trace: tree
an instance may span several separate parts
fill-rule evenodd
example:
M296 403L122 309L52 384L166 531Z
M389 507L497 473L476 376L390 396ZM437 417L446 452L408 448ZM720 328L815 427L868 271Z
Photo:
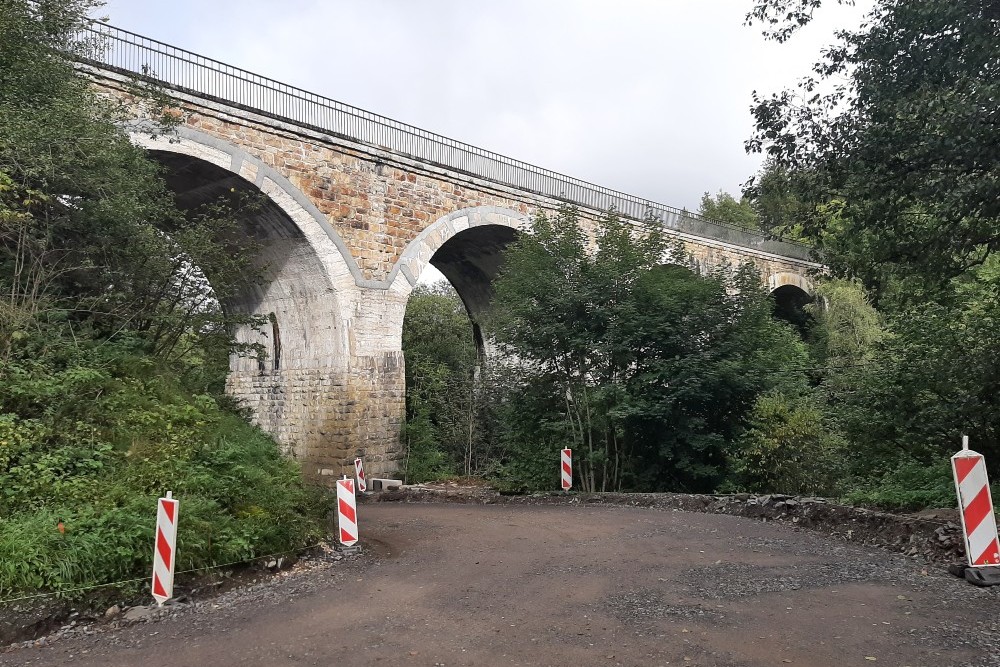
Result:
M131 579L148 571L152 530L147 512L165 487L183 495L187 514L178 531L179 571L304 547L320 538L328 502L306 490L297 465L281 456L274 440L247 422L221 393L232 345L231 324L247 319L222 312L221 302L260 277L239 221L242 204L237 196L197 211L178 211L155 163L130 141L124 128L125 108L99 96L74 66L74 59L100 44L73 41L94 3L83 0L7 0L0 4L0 597L42 589L72 592Z
M549 447L554 452L570 444L576 451L582 488L593 491L617 488L621 482L623 449L620 426L613 413L620 400L622 381L634 356L627 346L621 326L627 319L626 315L634 306L629 297L636 282L668 253L669 243L656 227L636 238L630 225L611 212L597 223L593 251L575 208L563 208L555 217L541 213L533 220L530 234L523 234L507 249L503 272L497 281L491 326L501 352L517 359L528 377L545 378L536 388L550 391L548 398L562 406L561 419L550 419L565 431L550 429Z
M980 450L997 451L997 426L990 415L997 414L994 359L998 356L995 322L997 293L995 252L1000 242L1000 146L995 140L1000 123L997 101L1000 96L1000 4L994 0L914 0L906 2L880 0L858 31L844 32L797 90L754 100L756 131L747 148L765 152L786 177L806 235L815 242L835 276L861 279L868 295L848 283L833 283L832 310L817 315L825 337L817 341L817 352L831 367L824 382L830 408L861 455L851 461L853 473L879 484L909 477L922 466L929 471L955 448L959 432L974 431ZM821 0L757 0L747 19L766 24L768 37L783 41L811 19ZM756 182L747 195L762 191Z
M253 264L258 248L237 223L244 212L256 204L237 195L194 211L179 211L156 166L123 130L130 111L122 104L100 97L76 70L72 60L101 45L74 41L71 36L87 22L86 12L98 4L87 0L11 1L0 10L0 162L0 286L6 299L0 311L0 337L8 341L7 356L28 331L46 325L92 329L96 336L113 336L124 331L137 332L159 356L174 357L193 331L226 337L234 324L250 321L245 315L223 312L219 304L237 291L261 280L260 267Z
M995 139L1000 122L1000 59L996 58L1000 35L1000 4L994 0L879 1L860 30L838 34L839 41L814 68L815 75L800 84L796 93L788 91L769 97L754 96L755 135L747 144L748 150L765 152L776 166L788 174L790 185L803 202L802 232L818 246L834 272L860 277L879 295L895 275L916 276L936 287L982 262L1000 246L1000 145ZM758 0L747 18L770 26L768 34L782 42L809 19L821 0ZM752 185L748 194L753 198L760 188Z
M753 267L721 267L709 276L696 275L681 247L669 243L656 228L642 231L610 212L596 223L593 246L576 210L567 207L554 216L540 214L506 253L504 269L497 282L492 326L500 350L514 360L510 374L517 376L506 422L509 452L540 463L540 469L522 460L508 464L526 485L543 484L556 469L550 465L561 447L572 446L581 488L593 491L627 488L693 490L711 489L722 479L726 466L726 445L739 429L757 394L780 384L800 392L804 384L804 348L790 328L771 319L771 304Z
M755 214L760 228L779 238L806 244L811 244L810 240L803 235L803 227L800 221L804 216L800 209L803 204L791 189L789 176L786 170L778 165L773 160L769 159L764 162L759 172L747 182L742 201L747 201Z
M829 278L815 281L815 300L806 307L816 323L811 332L812 356L818 363L836 368L843 368L868 363L875 357L875 346L886 336L882 317L871 304L868 296L859 281Z
M446 283L429 286L418 286L410 296L404 320L402 345L406 360L407 426L404 435L407 442L407 473L410 480L421 481L459 472L469 475L478 472L487 463L489 427L488 408L482 397L485 388L479 373L481 366L468 314L457 293Z
M739 226L754 229L758 228L758 216L751 206L749 201L744 198L737 200L730 194L720 190L713 198L707 191L703 195L699 207L698 214L706 218Z
M731 456L733 481L735 488L758 493L777 492L796 494L829 495L835 493L843 480L844 442L827 427L821 407L807 396L790 398L781 392L772 392L759 396L749 417L749 428L736 439Z
M947 458L957 449L961 433L973 435L977 450L985 454L991 468L1000 471L1000 421L997 417L1000 369L996 335L1000 321L1000 260L992 256L983 266L971 271L961 281L953 281L945 298L894 308L887 318L888 333L877 338L861 374L843 380L839 408L847 435L865 452L866 465L881 473L891 470L901 460L913 460L927 466Z
M633 483L640 488L659 490L707 491L715 489L727 476L730 446L744 428L745 421L760 393L780 389L795 397L808 390L804 370L808 365L805 347L791 326L772 318L772 303L761 286L759 273L749 264L736 269L722 267L705 277L679 266L660 267L644 277L635 293L635 314L626 345L635 351L634 370L626 384L628 400L623 410L634 449Z

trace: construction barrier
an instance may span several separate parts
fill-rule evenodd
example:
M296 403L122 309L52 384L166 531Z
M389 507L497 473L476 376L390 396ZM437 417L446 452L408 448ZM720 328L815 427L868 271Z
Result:
M350 479L346 477L337 481L338 522L340 541L344 546L352 546L358 542L358 534L354 480Z
M970 567L984 567L1000 565L1000 544L984 458L981 454L969 449L967 436L963 436L963 449L951 458L955 484L958 497L967 557Z
M572 450L567 448L561 450L561 487L564 491L568 491L572 485Z
M356 458L354 461L357 483L357 489L359 493L364 493L368 490L363 467L363 462L361 458Z
M175 570L177 525L179 502L172 498L172 493L168 491L165 498L159 498L157 516L151 593L159 606L172 597L174 570Z

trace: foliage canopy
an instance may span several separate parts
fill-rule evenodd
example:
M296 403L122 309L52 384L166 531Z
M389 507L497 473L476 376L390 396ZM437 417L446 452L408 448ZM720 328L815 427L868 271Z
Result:
M653 225L643 231L611 212L597 222L592 246L576 211L569 207L552 216L541 214L507 251L504 269L497 283L491 330L499 347L513 362L510 374L518 378L520 388L511 398L510 444L526 460L549 462L560 447L572 443L584 490L614 490L625 488L700 490L713 488L726 472L726 445L738 432L757 395L779 385L795 392L804 389L805 350L792 329L771 319L772 306L753 267L722 267L703 277L680 247L671 243ZM526 469L521 476L535 484L541 480Z
M880 295L894 276L915 276L935 287L981 263L1000 246L1000 145L996 140L1000 91L1000 4L993 0L880 0L859 31L845 31L796 90L754 98L755 135L747 144L748 150L765 152L774 165L787 173L799 203L795 213L805 235L815 243L834 272L861 278ZM783 41L809 20L821 0L758 0L747 19L765 24L771 36ZM760 189L755 183L748 193L752 198Z

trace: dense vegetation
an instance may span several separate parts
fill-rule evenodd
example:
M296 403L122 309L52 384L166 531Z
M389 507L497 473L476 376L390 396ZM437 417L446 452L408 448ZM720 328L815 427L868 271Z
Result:
M234 198L196 211L178 211L154 164L123 131L126 110L96 95L74 69L70 57L81 48L67 39L93 5L83 0L11 1L0 4L0 589L0 600L29 589L62 590L149 575L156 498L169 488L181 501L178 546L178 571L304 546L322 533L324 513L322 497L304 487L295 465L280 456L275 442L248 423L222 395L229 354L257 354L231 344L233 325L252 322L220 308L235 291L263 278L250 260L256 253L237 223L242 209L255 203Z
M993 0L880 0L859 31L843 33L799 89L753 100L756 131L746 148L766 153L765 166L739 199L725 193L703 197L700 214L812 245L831 273L816 277L818 295L797 333L773 319L758 277L734 266L703 277L687 269L686 259L675 253L674 266L657 266L668 246L655 232L631 239L613 214L601 224L593 253L573 223L573 210L534 220L533 229L510 248L496 291L495 316L486 328L501 353L485 361L504 368L483 375L495 407L483 428L491 432L493 471L502 482L518 488L554 488L556 451L570 445L579 464L577 485L587 489L742 490L823 493L888 507L952 506L955 500L947 462L965 432L986 457L995 480L1000 472L1000 346L996 332L1000 313L1000 157L1000 4ZM784 42L820 8L820 0L756 0L747 22L765 25L767 36ZM432 418L424 438L426 450L435 443ZM468 384L469 366L453 371ZM440 470L458 471L445 455Z

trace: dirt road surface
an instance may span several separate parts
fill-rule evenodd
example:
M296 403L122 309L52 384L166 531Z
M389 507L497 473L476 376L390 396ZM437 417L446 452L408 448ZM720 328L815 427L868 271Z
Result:
M563 665L816 667L1000 665L1000 588L978 589L940 571L883 551L853 546L815 533L738 517L638 508L598 506L494 506L384 503L361 505L358 518L367 556L303 574L226 602L190 605L172 618L0 655L0 664L151 667L329 665Z

